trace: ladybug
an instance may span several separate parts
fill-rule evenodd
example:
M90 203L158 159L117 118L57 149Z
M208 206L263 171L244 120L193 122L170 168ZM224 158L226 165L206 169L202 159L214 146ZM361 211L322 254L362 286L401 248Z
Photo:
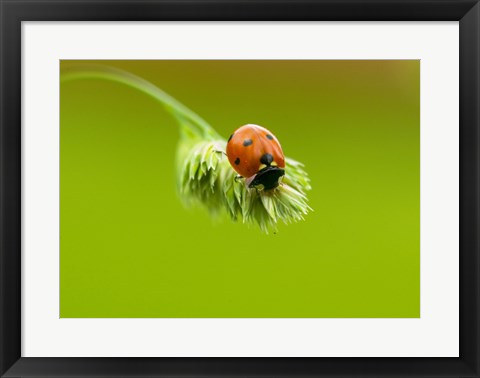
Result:
M226 154L233 169L242 177L244 177L249 188L255 188L259 190L270 190L276 188L279 184L279 180L285 173L285 158L280 144L278 140L270 131L263 127L252 124L247 124L237 129L229 138L226 149Z

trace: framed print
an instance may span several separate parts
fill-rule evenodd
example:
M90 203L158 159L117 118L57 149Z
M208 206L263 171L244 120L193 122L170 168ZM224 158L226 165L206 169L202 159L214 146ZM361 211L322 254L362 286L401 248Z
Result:
M334 376L478 376L478 197L479 5L477 1L372 1L220 2L2 1L2 152L1 315L1 376Z

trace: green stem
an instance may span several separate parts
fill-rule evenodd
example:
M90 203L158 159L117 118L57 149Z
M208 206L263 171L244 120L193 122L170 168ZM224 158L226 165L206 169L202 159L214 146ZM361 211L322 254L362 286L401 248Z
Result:
M82 65L75 68L66 70L62 72L61 79L62 82L68 82L73 80L92 79L99 79L111 81L123 84L138 90L152 97L163 105L164 108L180 123L185 126L184 120L187 120L190 128L195 126L196 130L192 129L191 131L205 138L212 139L223 139L204 119L171 96L148 81L128 72L115 68L104 66L95 66L91 65L87 66Z

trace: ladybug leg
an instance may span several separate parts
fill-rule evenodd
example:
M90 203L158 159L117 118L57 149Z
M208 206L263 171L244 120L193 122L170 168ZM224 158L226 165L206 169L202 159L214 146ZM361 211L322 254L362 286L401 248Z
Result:
M225 151L218 150L214 150L214 152L219 153L223 153L226 157L227 155Z
M240 175L238 175L235 177L235 181L238 181L244 177Z

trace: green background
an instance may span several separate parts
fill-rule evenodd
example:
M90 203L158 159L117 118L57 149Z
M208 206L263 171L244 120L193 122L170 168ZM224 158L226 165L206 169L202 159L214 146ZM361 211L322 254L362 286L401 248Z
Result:
M174 160L179 131L176 124L155 100L131 88L107 81L89 80L61 83L60 220L60 317L420 317L419 191L420 187L420 62L414 61L95 61L134 73L157 85L206 119L226 138L238 127L247 123L259 124L271 130L280 140L286 155L304 163L312 181L310 204L314 210L303 222L280 227L277 234L265 235L255 228L227 220L213 221L204 209L184 209L176 194ZM86 62L61 61L61 70Z

